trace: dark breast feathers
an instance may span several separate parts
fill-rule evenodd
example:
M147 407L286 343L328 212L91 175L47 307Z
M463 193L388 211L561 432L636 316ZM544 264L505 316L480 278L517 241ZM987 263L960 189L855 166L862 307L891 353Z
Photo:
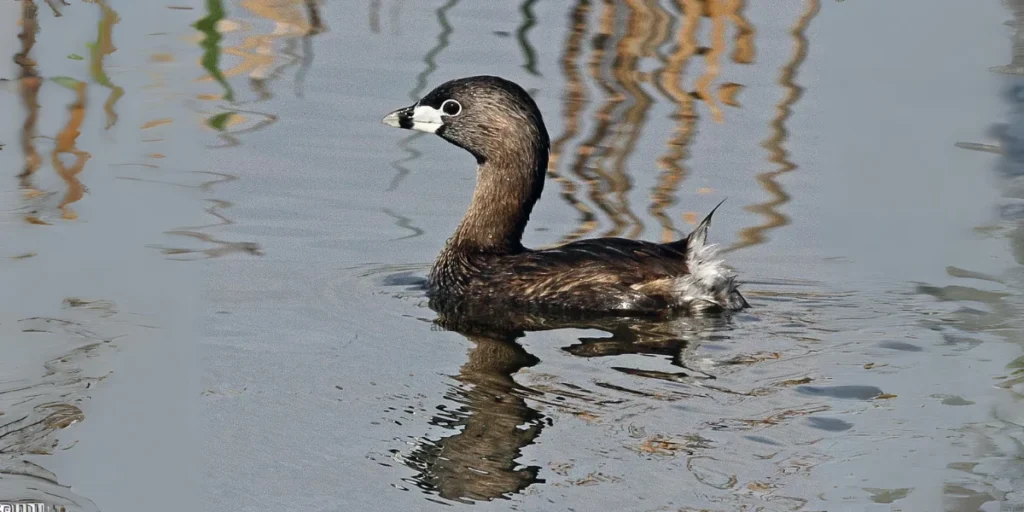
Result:
M685 239L671 244L661 244L617 238L603 238L578 241L554 248L501 255L445 250L432 269L429 286L433 296L447 300L489 300L496 306L517 306L535 309L604 313L641 314L663 313L673 305L670 289L673 280L687 274Z

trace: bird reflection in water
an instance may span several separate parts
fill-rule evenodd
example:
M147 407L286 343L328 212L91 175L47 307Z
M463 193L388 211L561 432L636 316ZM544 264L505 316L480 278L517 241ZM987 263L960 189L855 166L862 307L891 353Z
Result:
M579 342L562 349L576 356L591 357L625 354L669 355L673 365L691 371L674 373L617 367L613 369L627 374L677 382L688 380L714 378L692 371L684 365L685 353L695 347L693 341L701 332L728 325L728 318L677 318L667 322L638 318L570 317L508 311L497 307L471 307L431 300L429 305L438 315L434 323L446 330L458 332L472 343L467 360L453 378L457 383L445 394L445 399L460 404L457 408L440 407L429 423L458 433L438 439L421 439L411 453L401 456L401 461L419 473L407 480L426 492L457 502L486 501L510 497L543 480L539 476L540 467L516 463L526 449L552 421L529 402L546 403L545 393L517 383L513 376L520 370L537 365L541 361L517 342L529 332L562 329L600 330L609 333L610 337L579 338Z
M446 393L445 398L460 405L455 408L439 408L440 412L431 419L431 424L460 432L435 441L423 440L403 462L420 472L411 479L415 485L428 492L435 492L442 498L463 502L468 500L487 501L517 493L538 481L539 466L523 467L516 463L525 447L534 443L544 426L543 415L528 405L526 399L530 391L514 382L513 375L520 370L537 364L540 360L527 352L516 340L524 335L523 331L476 323L457 317L442 317L437 322L444 328L457 331L473 343L466 362L453 378L458 382Z

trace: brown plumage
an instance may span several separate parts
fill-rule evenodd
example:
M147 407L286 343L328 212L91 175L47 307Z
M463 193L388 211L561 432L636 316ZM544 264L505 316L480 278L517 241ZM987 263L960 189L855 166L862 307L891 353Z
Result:
M749 306L736 288L734 276L714 258L713 249L704 243L713 212L686 238L665 244L617 238L602 238L583 240L548 249L531 251L520 243L529 216L542 191L548 162L549 140L540 111L530 96L515 83L493 76L477 76L445 82L412 106L394 111L382 121L392 126L434 133L473 154L478 161L477 184L468 211L432 267L428 279L428 291L434 301L487 302L535 310L624 315L664 314L674 312L735 311Z

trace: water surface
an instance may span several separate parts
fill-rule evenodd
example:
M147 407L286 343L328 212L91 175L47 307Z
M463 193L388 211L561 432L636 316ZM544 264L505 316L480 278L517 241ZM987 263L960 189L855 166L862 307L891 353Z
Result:
M209 508L342 510L432 510L472 503L487 510L992 510L1024 503L1022 466L1020 184L1015 150L1019 79L1014 3L907 0L882 7L862 2L470 2L212 0L171 5L159 20L125 4L114 36L154 45L120 45L121 67L99 74L64 72L69 46L43 30L33 54L39 77L70 76L87 83L84 103L72 82L46 82L38 94L61 94L48 129L31 128L26 86L9 87L4 101L23 118L1 126L5 204L57 189L45 207L4 208L13 242L5 269L40 305L16 310L21 294L4 296L13 313L0 327L58 306L71 292L57 277L37 281L74 247L103 271L77 272L93 283L124 283L96 297L164 323L132 336L185 358L188 342L198 345L199 389L191 389L185 362L166 380L138 375L146 352L120 349L120 375L135 367L135 380L109 378L82 394L96 404L134 388L153 404L199 402L202 502ZM546 323L491 312L475 318L440 316L428 307L421 279L469 203L474 159L438 138L384 127L379 119L446 80L472 74L500 74L523 84L539 103L554 145L549 181L527 229L526 244L537 247L596 235L668 240L683 236L723 197L709 238L724 247L753 308L726 321ZM39 463L102 510L114 510L134 495L81 470L102 449L119 454L115 409L98 407L55 437L80 443ZM82 168L49 159L23 181L32 157L24 133L56 133L81 103L90 123L62 152L92 156ZM87 8L102 21L104 4L69 5L58 19L40 2L41 24L66 22ZM101 138L118 126L131 126L132 143ZM188 441L151 426L148 435L188 446ZM145 205L124 216L126 196ZM170 139L168 149L148 149L154 138ZM96 34L92 17L80 31Z

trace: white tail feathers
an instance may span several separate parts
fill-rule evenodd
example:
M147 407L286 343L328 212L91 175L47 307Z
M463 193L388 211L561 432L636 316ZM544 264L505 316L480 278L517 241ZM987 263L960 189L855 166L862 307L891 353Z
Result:
M687 237L686 252L688 275L676 279L673 283L673 293L679 305L687 308L692 312L696 313L718 309L730 311L736 311L750 306L739 292L735 274L724 265L723 261L717 258L717 247L706 244L707 232L714 212L723 203L723 199Z

